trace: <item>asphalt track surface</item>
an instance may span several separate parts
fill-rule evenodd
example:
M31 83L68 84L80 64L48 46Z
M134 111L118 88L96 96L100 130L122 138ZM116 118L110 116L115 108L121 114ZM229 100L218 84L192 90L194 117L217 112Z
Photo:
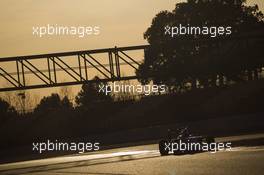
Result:
M69 175L127 175L137 174L163 175L204 175L208 174L217 175L261 175L264 171L264 146L250 147L236 147L229 150L212 153L207 152L190 155L186 155L176 156L172 155L166 156L160 156L157 144L153 144L149 145L146 145L100 151L94 153L73 155L37 160L5 164L0 164L0 175L19 175L23 174L28 175L60 175L64 174Z

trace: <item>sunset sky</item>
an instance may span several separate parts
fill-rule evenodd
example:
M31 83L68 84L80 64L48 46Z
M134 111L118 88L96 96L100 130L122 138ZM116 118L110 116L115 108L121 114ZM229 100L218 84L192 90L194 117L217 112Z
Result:
M0 30L0 57L46 53L67 51L110 47L119 46L139 45L146 43L143 38L143 33L151 23L151 19L160 11L166 9L170 10L173 9L177 0L158 0L152 1L132 0L100 0L98 1L86 0L2 0L0 2L1 9L0 14L1 27ZM93 36L82 38L67 36L56 36L40 38L32 35L32 26L44 26L48 24L55 25L55 24L69 26L99 26L101 29L101 34L98 36Z
M145 44L146 42L143 38L144 31L150 26L152 18L161 10L170 10L174 9L176 3L182 0L99 0L97 1L89 0L6 0L0 0L0 20L1 24L0 33L0 57L37 54L43 53L58 52L77 50L109 47L118 46L124 46ZM62 37L58 36L39 38L32 35L32 27L46 25L49 24L54 24L70 26L83 26L96 25L101 27L101 35L94 37L89 37L81 38L69 36ZM263 0L251 0L247 2L258 3L261 9L264 9L264 4Z
M172 10L177 2L181 2L181 0L98 0L96 1L90 0L7 0L0 0L0 21L1 25L0 30L0 58L4 57L48 53L104 48L118 46L129 46L145 44L147 43L143 38L143 34L150 25L153 17L159 12L163 10ZM99 26L101 33L97 36L89 36L84 38L80 38L71 36L52 36L40 38L32 35L32 27L37 26L44 26L48 24L55 25L55 24L67 26ZM249 4L258 4L261 10L264 11L264 0L248 0ZM44 89L40 92L47 92ZM38 92L40 90L34 90Z

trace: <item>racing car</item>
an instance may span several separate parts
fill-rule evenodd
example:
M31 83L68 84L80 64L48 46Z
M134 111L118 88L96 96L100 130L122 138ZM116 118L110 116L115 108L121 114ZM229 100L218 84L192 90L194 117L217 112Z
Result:
M169 128L168 133L168 138L164 139L159 142L159 151L162 156L172 154L176 155L187 154L192 154L200 152L209 151L214 150L215 148L215 140L213 137L205 136L195 136L191 134L190 133L188 127L186 127L178 129L178 133L177 135L173 137L174 132L172 132Z

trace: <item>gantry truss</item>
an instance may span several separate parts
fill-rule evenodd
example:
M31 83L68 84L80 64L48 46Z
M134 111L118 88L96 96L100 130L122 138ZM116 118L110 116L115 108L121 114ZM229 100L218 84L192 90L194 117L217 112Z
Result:
M4 87L0 84L0 92L41 88L75 85L98 81L119 81L123 80L136 79L136 76L129 76L121 75L121 66L128 66L136 71L140 64L138 60L129 55L126 51L143 51L143 54L148 46L149 45L139 45L141 46L122 47L118 47L102 49L70 52L48 54L25 56L14 57L0 58L0 76L7 81L8 87ZM40 83L34 85L27 83L26 79L28 74L33 75L39 79ZM71 80L60 82L58 74L59 71L71 77ZM98 75L101 75L99 80L89 78L90 69L94 69ZM76 67L67 62L68 57L73 57L78 62ZM97 53L100 57L103 53L107 55L105 58L104 63L100 62L96 57ZM4 68L3 64L8 64L9 67L13 66L15 69L11 71L8 67ZM40 70L39 65L40 63L33 60L40 60L42 65ZM45 61L45 68L43 68L43 61Z
M149 45L139 45L141 46L122 47L118 47L102 49L69 52L48 54L0 58L0 78L4 79L8 84L8 86L4 86L0 80L0 92L31 89L51 87L55 87L82 84L92 82L103 82L127 80L140 78L135 75L121 75L121 66L128 66L130 69L137 70L140 64L139 60L134 57L129 55L127 52L132 51L138 51L143 52L143 61L147 53L156 48ZM264 36L261 31L261 34L248 35L236 37L217 38L205 39L176 40L174 44L178 46L187 42L192 44L202 45L200 44L204 43L211 48L201 57L219 57L226 60L236 57L237 62L242 61L250 63L250 59L254 59L255 66L259 67L261 71L264 66L263 54L264 44ZM33 84L28 83L26 75L29 75L38 79L39 83ZM97 75L101 75L99 79L94 79L91 76L91 68ZM68 61L70 56L78 64L74 65ZM61 81L61 77L65 77L68 76L72 79L68 79L65 81ZM98 56L105 55L104 59L99 61ZM35 61L40 59L42 68L39 68L40 63ZM63 76L58 76L58 72L62 72ZM8 64L8 66L3 66Z

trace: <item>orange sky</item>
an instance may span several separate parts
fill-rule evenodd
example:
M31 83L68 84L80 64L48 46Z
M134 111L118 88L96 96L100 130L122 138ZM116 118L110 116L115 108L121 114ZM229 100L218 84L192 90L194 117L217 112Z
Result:
M6 0L1 0L0 3L0 57L36 54L45 53L87 49L121 46L137 45L146 43L143 38L143 33L149 26L153 17L161 10L170 10L174 8L176 2L180 2L182 0L99 0L97 1L89 0ZM32 35L32 26L38 26L48 24L54 24L70 26L87 25L97 25L101 27L101 35L82 38L68 36L64 37L58 36L39 38ZM264 8L264 0L249 0L250 3L257 3L263 11Z
M145 0L99 0L97 1L89 0L6 0L0 0L0 19L1 23L0 34L0 57L55 52L61 52L66 51L109 47L118 46L138 45L146 43L143 39L143 33L150 24L155 14L164 9L173 9L174 5L177 0L157 0L153 1ZM32 35L32 26L43 26L41 25L54 24L69 26L100 26L102 33L98 36L93 36L82 38L67 36L64 37L58 36L39 38Z

